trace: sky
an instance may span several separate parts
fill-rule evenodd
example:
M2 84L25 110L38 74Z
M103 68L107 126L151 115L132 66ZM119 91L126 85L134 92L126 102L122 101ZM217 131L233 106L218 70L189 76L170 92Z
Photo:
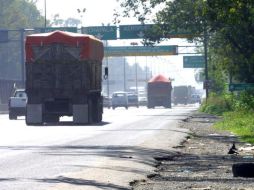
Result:
M82 22L83 26L100 26L103 24L107 25L108 23L113 26L113 17L114 9L120 10L119 4L116 0L38 0L37 7L41 12L44 16L44 2L46 1L47 19L52 19L55 14L59 14L61 18L66 19L70 17L80 19L82 18ZM175 85L186 85L186 84L195 86L200 89L202 88L202 84L196 82L194 78L194 74L196 71L196 69L183 69L183 58L181 54L177 56L169 56L149 57L147 61L154 71L154 74L164 74L171 75L171 78L175 78ZM184 40L180 39L172 39L162 44L165 45L194 45L188 43ZM121 24L139 24L135 18L126 18L121 20ZM129 45L131 41L130 40L122 41L117 40L108 42L111 45ZM145 66L146 59L147 58L143 57L136 58L136 62L142 66ZM135 63L135 57L128 57L127 61L131 64ZM83 14L78 14L77 9L81 9L86 8L86 12ZM140 41L136 40L136 41L141 45ZM170 72L170 74L167 73Z
M46 0L46 8L47 18L52 18L54 14L59 14L61 18L65 18L65 19L70 17L80 19L82 15L82 21L84 26L101 26L103 22L105 24L111 23L109 24L114 25L112 24L114 9L118 9L118 11L120 7L119 4L120 3L115 0ZM45 0L38 0L37 5L38 8L42 13L44 16L44 4ZM124 19L123 23L128 24L130 24L136 21L133 19ZM83 14L79 14L77 10L77 9L84 10L82 9L86 8L86 12Z

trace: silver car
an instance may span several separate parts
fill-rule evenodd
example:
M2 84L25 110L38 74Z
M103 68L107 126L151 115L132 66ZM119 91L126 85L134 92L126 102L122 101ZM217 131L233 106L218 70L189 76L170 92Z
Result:
M119 92L114 92L112 95L112 108L115 109L117 107L126 107L124 108L128 109L128 94L127 92L117 91Z

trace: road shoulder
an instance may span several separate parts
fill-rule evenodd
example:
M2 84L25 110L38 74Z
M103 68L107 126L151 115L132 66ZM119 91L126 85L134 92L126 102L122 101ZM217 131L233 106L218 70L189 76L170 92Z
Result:
M232 170L232 166L234 163L245 162L253 162L253 152L239 151L239 154L228 155L228 152L234 141L237 147L249 146L244 143L240 143L237 137L228 132L215 130L212 125L220 119L212 115L201 113L194 113L193 115L184 120L180 125L180 127L191 131L193 133L179 146L174 146L175 153L161 157L154 157L158 163L155 172L142 181L135 181L132 185L134 190L154 190L169 189L180 190L185 189L206 190L210 190L214 189L218 190L233 189L239 189L246 190L253 189L254 183L251 178L233 177Z

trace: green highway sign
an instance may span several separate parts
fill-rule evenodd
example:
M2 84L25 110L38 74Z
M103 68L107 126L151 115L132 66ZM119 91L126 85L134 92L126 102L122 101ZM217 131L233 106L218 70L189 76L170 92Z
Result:
M229 83L229 91L235 91L250 90L254 90L254 83L239 83L235 84L231 83L230 85Z
M48 27L46 28L35 28L35 31L39 31L39 33L43 33L52 32L57 30L69 32L77 33L77 27Z
M171 55L177 55L177 46L175 45L171 46L153 46L155 47L147 46L113 46L105 47L104 49L104 53L106 57L112 57L131 56L152 56Z
M183 68L204 68L205 64L205 60L204 56L183 56Z
M135 39L144 38L145 34L145 31L149 29L154 25L151 24L147 24L149 25L120 25L119 28L120 35L120 39Z
M155 25L153 24L147 24L145 25L120 25L119 27L120 39L137 39L144 38L145 36L145 32L150 29ZM166 34L165 38L186 38L193 37L194 35L188 32L184 31L179 31L181 32L170 32L167 36Z
M113 40L117 39L117 27L115 26L95 26L91 27L83 27L81 28L81 32L84 34L89 34L94 36L102 40Z

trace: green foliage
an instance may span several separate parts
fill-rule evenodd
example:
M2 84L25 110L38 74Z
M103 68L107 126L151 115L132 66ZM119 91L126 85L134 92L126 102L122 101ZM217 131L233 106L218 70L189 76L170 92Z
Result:
M254 83L254 0L230 0L226 1L218 0L176 0L172 1L160 0L119 0L124 10L125 16L135 16L143 23L149 21L146 16L154 10L160 10L156 12L156 16L153 22L157 24L156 28L148 33L146 44L154 44L151 42L159 42L165 38L169 38L171 33L180 33L184 32L193 34L189 36L189 40L197 40L202 42L205 31L208 33L209 39L209 50L211 59L209 60L209 66L215 57L216 61L216 64L212 64L214 68L218 68L216 74L217 78L230 76L240 82ZM219 83L219 89L215 89L216 92L223 91L223 85L216 78L216 86L217 88ZM208 73L212 72L210 67ZM148 42L150 39L151 43Z
M232 111L243 111L245 112L254 111L254 97L253 92L244 91L236 94L232 93L224 93L219 95L214 93L211 93L207 101L202 104L200 108L200 111L209 113L217 115L221 115L225 112Z
M44 20L40 13L37 9L35 5L35 2L30 0L7 0L9 1L4 0L0 0L0 17L1 15L0 24L0 28L8 29L27 28L43 26Z
M206 102L203 102L200 108L200 111L203 112L204 112L217 115L222 115L224 112L232 110L230 99L224 96L219 96L214 93L211 93L209 97Z
M237 111L241 110L242 111L254 111L254 97L253 92L252 92L245 91L241 92L237 94L232 94L231 97L233 110Z
M254 143L254 112L252 111L236 111L232 112L228 112L223 114L223 120L215 124L215 128L222 130L227 130L232 132L236 134L245 142Z
M81 24L81 20L73 18L68 18L65 20L61 18L59 14L55 14L51 23L51 25L59 27L79 27L77 26Z

